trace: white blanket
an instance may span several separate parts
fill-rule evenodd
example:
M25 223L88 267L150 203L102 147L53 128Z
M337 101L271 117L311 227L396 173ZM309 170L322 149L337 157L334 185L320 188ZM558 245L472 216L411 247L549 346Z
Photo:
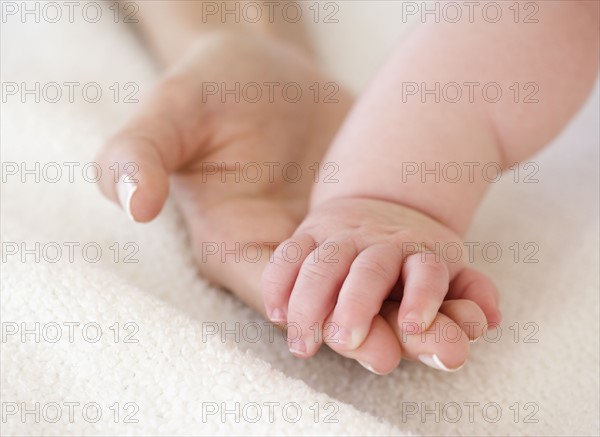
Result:
M307 362L292 358L280 334L273 335L258 316L226 292L210 286L197 273L181 218L170 202L155 223L135 225L115 206L106 201L82 172L104 140L136 106L122 102L127 81L139 84L138 98L159 74L141 44L125 25L113 23L108 7L96 25L79 19L52 24L10 19L1 26L2 83L15 82L20 88L16 96L3 91L2 118L2 321L1 390L3 435L210 435L214 434L493 435L599 435L599 375L598 88L572 124L547 150L530 160L536 164L508 174L491 189L466 240L490 244L486 259L476 250L478 267L490 274L501 289L504 320L500 339L486 338L473 345L468 365L458 373L446 374L405 362L390 376L377 376L327 350ZM398 26L389 3L342 3L338 24L312 26L327 68L358 90L406 27ZM59 103L46 102L56 96L49 86L38 104L32 95L22 95L22 82L30 89L36 84L58 83L66 94L65 82L79 82L72 104L65 93ZM81 96L84 83L97 82L104 93L98 103L88 103ZM112 84L119 82L121 103L115 104ZM38 162L40 179L21 170L34 168ZM537 183L523 182L537 168ZM502 248L502 257L494 263L494 247ZM90 85L87 98L94 98L94 85Z

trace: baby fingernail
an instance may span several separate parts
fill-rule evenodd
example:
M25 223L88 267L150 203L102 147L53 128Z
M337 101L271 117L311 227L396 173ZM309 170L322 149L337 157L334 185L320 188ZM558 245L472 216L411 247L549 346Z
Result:
M428 366L437 370L441 370L447 372L453 372L457 371L464 366L464 363L460 366L456 368L450 368L445 365L436 354L430 355L424 354L420 354L422 355L418 355L418 359L424 364Z
M402 331L408 334L414 334L419 333L423 326L422 320L422 316L414 312L410 312L407 316L404 317L400 327Z
M345 328L339 328L333 333L327 341L329 343L333 343L342 345L346 345L352 342L352 332Z
M497 324L498 324L502 321L503 317L501 311L499 310L497 310L497 317L498 321Z
M403 318L402 327L403 331L409 334L420 333L418 332L424 331L432 324L437 314L438 307L425 308L422 314L415 311L410 312Z
M297 339L292 342L289 346L289 351L293 354L299 356L306 356L307 352L307 350L306 345L304 341L300 339Z
M270 320L274 323L282 323L286 321L286 317L284 312L281 308L277 308L273 310L272 310L270 314Z
M138 183L130 180L130 176L124 174L117 184L117 193L120 204L123 209L127 214L130 219L135 222L131 209L131 202L134 195L138 188Z
M437 306L432 306L430 307L425 309L422 315L422 319L424 323L424 327L423 328L424 330L428 328L433 322L435 318L437 315L439 307Z
M325 330L324 333L324 338L326 343L330 344L341 345L347 350L355 350L363 343L367 336L369 331L368 329L358 328L351 330L344 328L340 328L329 336Z

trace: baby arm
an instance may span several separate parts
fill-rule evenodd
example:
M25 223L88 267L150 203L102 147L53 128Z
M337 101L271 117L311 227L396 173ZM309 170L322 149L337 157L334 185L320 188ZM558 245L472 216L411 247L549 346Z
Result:
M515 23L510 19L489 23L484 21L425 25L398 49L375 78L337 137L327 158L339 165L342 184L321 184L314 192L312 204L318 205L334 198L353 196L374 197L409 206L431 216L460 234L464 233L488 185L480 170L488 162L507 168L528 157L548 143L569 121L589 93L596 79L598 49L598 2L539 2L538 23ZM398 165L411 162L423 164L426 169L434 169L436 164L475 162L479 165L472 178L462 177L455 183L437 181L432 177L403 177ZM433 90L437 82L442 87L454 81L462 87L462 97L456 104L442 98L437 103L433 94L421 95L424 89ZM503 14L507 17L510 4L505 4ZM494 103L497 88L503 95ZM483 87L492 83L498 83L484 92ZM411 96L416 82L420 91ZM472 90L471 100L468 81Z
M454 299L468 299L480 293L490 297L481 307L491 324L500 321L495 288L484 275L457 263L441 262L429 254L412 254L404 252L404 243L457 242L465 232L488 186L481 168L490 162L506 169L540 149L562 129L589 93L597 75L598 31L598 3L587 2L539 2L538 23L515 23L508 18L495 23L482 21L423 25L391 56L348 117L324 160L339 166L338 183L318 183L313 190L310 213L289 241L306 249L319 246L321 251L293 263L287 262L283 243L262 277L266 308L285 311L289 323L295 322L303 329L329 319L339 330L329 345L336 350L356 348L366 337L371 321L387 298L401 299L400 309L390 316L400 328L410 321L429 328L447 294ZM433 177L404 177L402 163L414 163L428 170L450 163L467 164L478 170L453 182ZM449 98L436 101L435 95L408 94L409 84L430 90L454 82L463 88L462 98L452 103ZM311 356L320 346L308 337L290 346L298 356ZM434 367L449 367L439 357L423 355L417 358ZM325 248L336 247L336 263L326 263ZM523 102L533 88L538 103ZM499 89L504 93L498 101L494 91ZM508 3L504 5L503 16L508 16Z

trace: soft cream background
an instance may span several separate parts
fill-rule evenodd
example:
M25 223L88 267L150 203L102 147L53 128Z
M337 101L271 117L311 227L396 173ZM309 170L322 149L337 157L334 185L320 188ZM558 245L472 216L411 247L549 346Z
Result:
M506 250L514 242L539 244L538 264L513 263L509 255L493 265L479 258L478 265L492 276L502 291L503 337L496 343L481 341L474 345L468 366L456 374L443 374L407 362L386 378L369 374L358 365L326 351L308 362L291 358L283 341L238 342L216 338L202 342L202 323L242 323L261 320L230 295L209 286L197 276L181 220L171 203L156 222L144 226L130 224L124 214L101 198L93 183L22 183L13 178L2 184L2 240L7 241L99 242L107 254L113 241L138 243L140 264L114 264L107 255L98 263L21 263L14 256L2 265L2 322L98 322L104 329L116 322L133 321L139 325L138 344L113 343L106 336L98 343L22 343L13 339L2 343L0 374L2 402L99 402L106 416L95 425L77 418L74 423L24 423L10 418L1 426L6 435L241 434L396 434L412 432L430 435L597 435L599 431L598 406L599 331L598 216L598 88L569 128L545 151L533 159L540 167L537 184L514 183L508 177L490 189L467 240L499 243ZM146 90L158 74L145 51L126 27L103 19L100 23L26 24L11 22L2 25L2 81L98 81L106 91L112 82L136 81ZM91 162L98 147L133 108L104 99L99 103L23 104L13 98L2 106L2 160L21 162ZM340 2L339 23L311 26L324 66L358 91L408 27L401 24L399 2ZM299 402L305 415L296 425L279 418L273 424L212 420L201 422L201 402ZM463 417L456 423L432 416L403 418L402 408L412 402L433 406L461 403ZM108 404L134 402L140 406L137 424L112 423ZM503 414L498 423L487 423L478 407L472 424L463 402L499 403ZM338 403L337 424L314 423L309 407L314 404ZM536 323L539 343L514 342L511 324ZM524 403L537 403L539 423L523 424ZM522 416L516 424L510 405L520 402Z

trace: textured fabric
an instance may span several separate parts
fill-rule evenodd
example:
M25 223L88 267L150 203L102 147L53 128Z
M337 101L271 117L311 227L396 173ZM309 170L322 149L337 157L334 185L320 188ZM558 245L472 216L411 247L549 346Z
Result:
M599 370L598 89L572 124L547 150L530 160L537 165L521 168L517 183L513 172L491 187L466 240L492 244L485 257L476 249L476 265L491 275L501 290L504 319L500 338L483 339L473 345L468 365L458 373L446 374L405 362L391 376L379 377L327 350L307 362L292 357L280 335L269 336L263 321L231 295L211 286L197 275L182 220L170 202L155 223L135 225L82 176L83 163L91 162L100 144L136 106L113 102L112 84L139 83L139 95L155 81L158 72L134 35L123 25L104 18L99 23L2 24L2 82L98 82L104 94L99 103L87 103L76 90L74 103L21 102L17 96L2 104L2 162L59 164L64 173L57 183L26 181L3 172L1 219L3 248L1 312L3 328L1 364L2 427L4 435L294 434L425 435L597 435L599 431ZM363 3L343 9L339 24L314 26L314 36L327 66L358 91L405 27L396 25L385 4L370 8ZM49 245L38 263L32 256L9 255L9 250L25 242L28 248L55 242L63 249L60 261L51 264L56 246ZM64 162L79 162L70 183ZM65 242L79 243L70 262ZM39 402L39 424L34 413L21 417L23 407L33 411ZM524 183L524 178L537 168L537 183ZM502 255L496 263L492 246L502 248ZM97 246L103 251L98 262L91 262ZM55 424L55 403L63 415ZM73 405L74 417L70 424L68 405ZM139 263L123 263L128 254ZM62 335L55 343L56 323ZM23 338L22 327L34 330ZM99 407L103 417L93 423ZM254 342L257 325L262 335Z

